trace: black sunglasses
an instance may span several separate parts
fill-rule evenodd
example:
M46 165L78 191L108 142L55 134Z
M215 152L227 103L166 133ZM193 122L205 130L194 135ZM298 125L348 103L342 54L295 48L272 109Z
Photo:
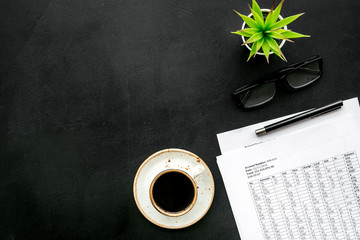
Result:
M284 85L287 90L293 91L301 89L311 84L320 78L322 71L323 62L321 56L314 56L310 58L281 69L273 73L249 83L244 86L237 89L232 93L239 105L246 109L256 108L272 100L276 92L276 84L280 83Z

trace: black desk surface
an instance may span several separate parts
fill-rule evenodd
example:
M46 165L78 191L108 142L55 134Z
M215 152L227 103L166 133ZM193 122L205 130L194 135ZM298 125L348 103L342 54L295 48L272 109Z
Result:
M290 25L290 29L313 36L284 45L283 51L290 64L319 53L324 59L324 74L318 83L298 93L278 92L274 100L267 106L256 111L244 112L235 105L230 93L246 82L287 65L275 56L271 56L269 65L261 55L247 63L248 50L241 46L241 38L229 32L239 29L242 21L232 10L247 14L249 1L137 0L32 0L3 0L0 4L0 52L0 239L240 239L215 158L220 152L215 134L327 103L360 95L360 47L360 23L358 15L360 1L345 0L285 1L282 12L283 17L306 11L306 14ZM216 186L216 193L212 207L203 219L194 225L183 230L168 230L155 226L143 217L136 207L132 193L133 178L140 164L150 155L159 150L173 147L189 150L203 158L212 171ZM271 0L259 0L260 7L271 8Z

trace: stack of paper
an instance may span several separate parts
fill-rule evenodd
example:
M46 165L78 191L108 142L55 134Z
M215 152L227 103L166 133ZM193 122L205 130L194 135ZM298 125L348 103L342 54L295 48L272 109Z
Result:
M242 240L277 239L360 239L360 161L360 125L360 110L357 98L344 101L344 106L340 109L313 119L303 121L280 129L260 137L255 135L255 130L277 121L281 118L218 134L218 139L222 155L217 158L217 162L222 175L228 196L240 235Z

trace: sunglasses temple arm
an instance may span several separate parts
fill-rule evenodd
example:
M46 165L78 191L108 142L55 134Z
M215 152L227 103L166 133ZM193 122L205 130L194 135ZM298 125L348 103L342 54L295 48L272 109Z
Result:
M259 84L249 83L251 84L247 84L233 91L233 95L236 95L242 92L252 88L253 87L257 86Z
M287 67L291 68L295 68L302 65L303 64L307 62L311 62L312 61L321 59L322 58L318 55L314 55L316 56L313 56L307 59L293 64Z
M248 86L244 86L242 87L241 87L237 89L234 91L233 90L233 95L236 95L242 92L247 90L248 88Z
M233 95L236 95L242 92L258 86L269 81L272 81L276 79L277 71L276 73L270 74L264 77L252 82L245 85L233 91Z

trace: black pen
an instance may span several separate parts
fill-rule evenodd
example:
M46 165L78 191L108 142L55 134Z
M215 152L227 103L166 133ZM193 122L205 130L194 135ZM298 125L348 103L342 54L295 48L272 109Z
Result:
M256 130L255 133L258 135L263 135L269 132L274 130L288 125L308 118L313 118L326 113L333 111L342 107L343 105L343 101L341 100L322 107L309 110L294 116L280 121Z

